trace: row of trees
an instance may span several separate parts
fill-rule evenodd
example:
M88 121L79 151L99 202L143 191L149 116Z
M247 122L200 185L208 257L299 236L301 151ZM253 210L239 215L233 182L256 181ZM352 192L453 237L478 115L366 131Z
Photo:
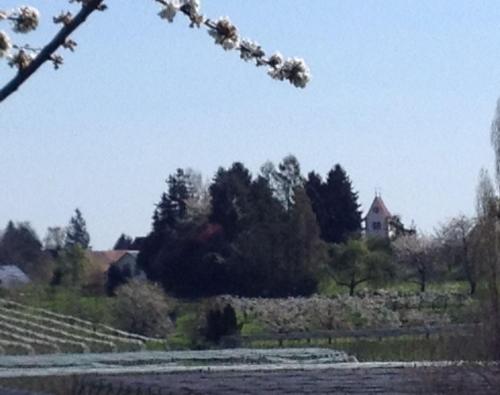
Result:
M368 283L382 284L391 280L416 282L423 293L431 281L450 279L468 281L471 295L476 293L481 260L477 249L483 238L477 229L477 220L460 215L441 225L434 235L398 232L392 240L361 238L362 218L358 197L346 172L340 165L335 165L324 179L314 171L302 177L299 161L291 155L286 157L276 166L270 162L265 163L256 178L238 161L228 168L220 168L209 185L204 185L198 172L179 170L167 179L168 189L162 196L154 212L152 230L146 239L139 257L140 265L152 280L160 282L168 292L181 296L201 296L228 293L250 296L273 296L306 295L316 291L320 279L330 275L339 285L346 286L352 295L360 285ZM122 234L116 245L127 245L132 241Z
M277 166L269 162L262 166L260 173L255 178L243 164L236 162L231 167L219 169L208 187L204 186L198 174L180 169L167 179L168 191L163 194L154 212L152 228L139 255L139 264L152 280L161 282L166 290L180 296L201 296L228 293L251 296L277 296L310 294L317 289L319 272L326 255L326 242L344 240L361 230L361 216L357 199L347 175L340 165L335 166L324 183L319 175L312 173L306 179L302 176L298 160L290 154Z
M89 248L90 238L85 221L80 210L76 209L67 227L52 227L48 228L46 236L42 242L28 222L17 223L9 222L4 230L0 234L0 265L6 265L11 264L19 266L29 277L35 280L50 281L55 284L78 282L83 270L84 251Z
M220 168L209 186L205 185L199 172L180 169L167 180L168 189L162 196L154 212L152 230L143 244L138 261L150 279L161 283L168 292L181 296L201 296L225 293L253 296L307 295L315 292L321 279L330 277L353 294L359 287L368 283L383 285L393 279L416 282L423 292L430 281L448 279L469 281L471 295L476 292L482 258L481 245L485 242L476 220L461 215L441 226L434 236L398 234L393 241L361 238L361 215L357 195L345 170L336 164L324 179L313 171L303 178L298 160L290 154L277 166L270 162L265 163L256 178L240 163L234 163L229 169ZM68 226L49 228L42 244L28 223L8 224L0 239L0 263L16 263L32 278L50 281L54 284L78 284L90 266L84 251L89 248L90 238L81 212L77 209ZM132 249L133 239L122 234L115 244L115 249ZM129 276L112 272L110 276L113 288L127 281Z
M220 168L209 185L205 187L198 172L179 170L167 179L168 189L162 196L154 212L152 228L139 255L139 264L151 280L161 282L167 291L178 296L203 296L227 293L249 296L271 296L307 295L316 291L321 278L331 277L340 285L347 287L352 295L360 285L369 283L382 285L391 280L416 282L423 293L431 281L448 279L469 281L471 295L476 292L478 259L473 256L476 237L472 231L475 221L462 215L443 224L433 236L405 232L396 234L393 240L361 238L362 218L358 197L346 172L340 165L335 165L324 180L314 171L302 177L299 161L290 154L276 166L270 162L265 163L256 178L238 161L228 168ZM122 236L116 244L127 243L126 237Z

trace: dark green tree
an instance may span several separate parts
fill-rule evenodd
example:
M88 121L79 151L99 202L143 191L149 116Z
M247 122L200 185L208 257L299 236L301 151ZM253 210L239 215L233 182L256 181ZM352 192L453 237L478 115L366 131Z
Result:
M154 212L152 230L146 239L138 257L139 266L144 270L150 279L160 282L166 290L178 296L188 297L212 295L223 292L219 285L228 283L225 275L224 258L228 253L224 251L226 244L223 239L222 225L208 222L208 212L205 217L199 212L195 215L189 215L188 201L199 191L189 186L190 182L185 172L180 169L167 179L168 191L164 193Z
M27 222L15 224L10 220L0 239L0 264L7 264L16 265L31 277L38 277L43 271L43 267L47 260L42 251L42 245L36 233Z
M242 163L236 162L229 169L219 168L212 183L209 188L212 204L212 211L209 218L210 222L219 224L223 227L224 234L228 242L232 242L245 226L249 209L248 197L252 180L250 172Z
M306 192L303 187L296 187L294 193L294 203L291 209L287 222L285 236L283 242L285 253L285 257L283 270L285 281L282 287L286 295L309 295L316 291L317 287L320 264L324 260L325 245L320 238L320 230L309 199Z
M321 179L314 173L309 175L306 185L306 190L312 203L313 208L317 217L321 232L322 239L330 243L340 243L361 232L361 224L362 220L361 215L360 206L358 202L358 195L353 189L352 184L344 169L338 163L328 174L326 181L320 183Z
M160 201L156 206L153 215L152 229L150 233L146 238L144 242L138 258L138 263L151 279L157 281L161 281L164 276L163 272L167 263L165 249L171 252L178 249L178 232L186 217L187 212L186 203L189 197L188 189L186 185L185 172L181 169L177 169L176 173L169 176L166 182L168 186L168 190L162 194Z
M321 230L327 226L320 221L324 221L328 218L327 209L327 203L324 197L325 186L321 176L314 171L309 173L304 185L305 190L308 196L311 203L311 206L316 216L317 223L320 227L320 232L322 232Z
M114 245L113 250L130 250L133 243L133 241L132 237L122 233Z
M280 287L277 282L279 277L283 276L283 270L285 257L283 241L286 222L286 214L282 205L274 196L267 179L259 176L251 185L248 198L251 204L248 214L248 220L233 244L229 258L231 274L231 282L234 293L246 296L280 296Z
M234 310L231 305L227 304L222 311L218 309L209 310L206 316L206 321L205 336L207 340L213 343L218 344L223 337L234 335L238 332L237 318Z
M86 223L80 210L75 208L75 214L71 218L69 224L67 228L66 237L65 243L66 247L71 247L78 246L84 249L89 249L90 237L86 227Z

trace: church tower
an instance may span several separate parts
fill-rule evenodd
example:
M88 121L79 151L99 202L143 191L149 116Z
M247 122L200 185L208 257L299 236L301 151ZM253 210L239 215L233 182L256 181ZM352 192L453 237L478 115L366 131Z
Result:
M374 199L368 212L365 218L365 232L366 236L371 237L376 237L389 238L389 235L391 214L385 205L380 195L381 194L376 194Z

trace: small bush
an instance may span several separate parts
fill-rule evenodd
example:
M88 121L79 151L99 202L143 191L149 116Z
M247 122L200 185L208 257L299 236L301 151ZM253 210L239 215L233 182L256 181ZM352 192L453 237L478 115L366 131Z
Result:
M228 304L227 304L222 311L218 309L211 310L207 313L205 333L206 339L211 342L218 344L222 337L234 335L238 333L238 328L235 310Z
M203 337L201 333L203 324L200 315L194 312L189 312L179 316L176 321L175 333L168 339L169 346L175 349L194 349L205 348Z
M116 293L114 314L115 322L119 327L130 332L137 333L146 336L164 338L173 331L173 325L171 320L169 314L173 307L167 298L162 288L149 282L133 280L117 289Z

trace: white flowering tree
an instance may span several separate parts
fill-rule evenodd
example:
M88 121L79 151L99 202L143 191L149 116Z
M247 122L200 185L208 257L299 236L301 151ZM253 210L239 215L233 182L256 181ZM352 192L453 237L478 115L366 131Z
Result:
M3 60L17 71L15 76L0 89L0 103L13 93L45 63L50 61L57 70L63 63L62 50L75 51L77 44L72 38L74 31L86 21L88 17L96 11L104 11L107 7L104 0L65 0L69 3L68 7L78 7L75 14L70 10L63 11L58 15L53 16L52 22L62 26L55 36L43 47L33 47L28 44L18 45L15 39L21 35L25 35L37 29L40 23L40 11L30 6L21 6L12 10L0 10L0 29L5 28L0 31L0 61ZM152 0L160 5L159 18L172 23L178 14L184 15L188 20L191 28L205 28L217 44L227 51L238 51L241 59L267 69L268 74L275 79L283 81L288 81L296 87L304 88L310 80L310 71L303 59L293 58L284 59L280 52L268 55L258 43L241 37L237 27L226 16L213 21L202 14L199 0Z
M420 287L420 292L425 292L428 283L440 268L440 263L437 256L438 246L436 239L423 234L413 234L400 237L394 241L393 246L397 259L401 265L407 280L417 283Z

